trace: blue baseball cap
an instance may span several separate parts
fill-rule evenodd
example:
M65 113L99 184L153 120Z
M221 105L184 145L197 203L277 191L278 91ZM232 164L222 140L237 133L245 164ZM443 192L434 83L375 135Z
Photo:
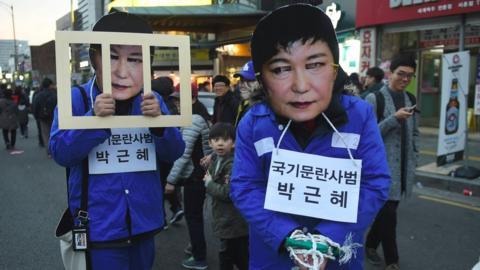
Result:
M247 80L251 81L256 80L256 78L252 60L250 60L243 66L241 71L232 75L235 77L241 77Z

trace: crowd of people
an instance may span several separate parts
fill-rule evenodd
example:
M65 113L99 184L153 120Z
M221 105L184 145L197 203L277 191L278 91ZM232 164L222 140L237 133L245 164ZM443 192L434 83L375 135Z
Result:
M29 138L29 119L31 114L36 122L38 137L38 146L47 148L47 154L49 157L48 148L49 137L51 124L53 120L53 114L57 104L56 87L52 80L46 77L43 80L40 88L31 90L27 87L19 85L4 83L0 84L0 125L5 145L5 149L12 155L21 154L25 151L17 147L17 129L24 140ZM30 92L33 91L32 97L30 100Z
M218 74L209 82L191 85L192 109L192 126L115 129L106 128L69 130L59 128L55 83L46 77L33 96L32 105L21 87L1 86L0 121L6 148L12 155L20 152L16 146L16 131L20 126L21 136L28 137L28 113L32 112L39 132L38 142L59 165L68 168L68 208L62 220L88 241L87 264L93 269L152 269L155 251L154 236L185 217L190 242L185 245L186 259L179 263L187 269L207 269L207 247L204 229L204 203L211 202L213 232L220 242L218 269L314 269L363 269L364 256L371 264L380 265L383 259L377 254L377 247L382 244L386 270L400 270L396 236L397 208L402 197L410 194L416 160L418 127L414 98L405 89L415 75L415 59L408 55L400 55L391 60L389 79L385 79L383 70L377 67L370 68L362 79L356 74L347 75L339 65L338 41L330 19L318 8L305 4L293 4L273 11L257 23L251 41L251 58L234 77L238 82L234 88L226 75ZM180 113L180 89L168 76L152 80L152 93L143 93L142 46L128 45L111 45L111 95L103 91L102 51L100 45L92 44L89 53L95 73L86 83L72 88L72 112L74 116L91 116L140 115L151 117ZM134 15L118 12L103 16L93 27L93 31L153 33L150 25ZM316 245L324 244L341 251L329 254L289 244L300 235ZM212 116L198 98L198 91L213 91L216 96ZM336 176L333 163L310 165L317 159L335 159L349 165ZM293 209L291 203L311 207L320 209L307 214L303 209ZM346 211L345 220L326 213ZM277 174L291 175L291 182L276 179ZM275 201L276 211L266 206L269 201ZM166 200L170 207L171 216L166 215ZM310 184L296 182L301 178Z

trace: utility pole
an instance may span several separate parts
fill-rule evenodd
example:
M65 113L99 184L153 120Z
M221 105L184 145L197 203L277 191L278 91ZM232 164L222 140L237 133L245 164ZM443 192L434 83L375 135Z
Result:
M12 19L13 34L14 50L14 74L16 74L18 65L18 58L17 45L16 36L14 19L13 4L11 5L9 5L5 3L0 1L0 4L2 4L6 6L11 9L10 10Z

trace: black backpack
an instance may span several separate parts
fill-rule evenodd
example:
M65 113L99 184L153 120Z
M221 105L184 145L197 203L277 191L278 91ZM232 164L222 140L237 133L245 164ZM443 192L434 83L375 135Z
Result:
M39 115L38 115L40 119L53 119L54 113L55 108L57 104L57 99L55 94L51 92L43 92L41 96L37 97L39 98L38 104L39 108ZM51 91L49 90L44 90L47 91Z
M383 120L383 115L385 107L385 102L383 94L379 91L374 92L374 93L376 101L376 109L377 123ZM416 104L416 97L412 94L408 92L406 92L407 96L408 96L412 106Z

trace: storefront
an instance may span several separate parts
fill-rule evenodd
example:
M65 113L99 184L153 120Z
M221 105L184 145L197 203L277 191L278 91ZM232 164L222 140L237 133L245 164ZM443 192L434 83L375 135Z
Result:
M339 44L339 62L343 69L349 74L354 73L358 73L360 68L360 63L359 59L360 53L360 42L358 33L355 29L355 23L356 1L346 0L325 0L319 7L329 16L336 31Z
M470 52L470 73L468 106L473 107L477 63L480 45L480 0L420 0L416 1L398 0L383 1L369 0L358 0L356 26L360 31L360 38L362 43L361 56L361 74L367 71L368 67L379 66L389 75L389 60L396 54L404 52L416 53L418 61L416 77L409 86L407 90L418 96L418 106L421 111L421 125L428 126L438 126L440 113L442 55L446 53L455 52L462 48Z

